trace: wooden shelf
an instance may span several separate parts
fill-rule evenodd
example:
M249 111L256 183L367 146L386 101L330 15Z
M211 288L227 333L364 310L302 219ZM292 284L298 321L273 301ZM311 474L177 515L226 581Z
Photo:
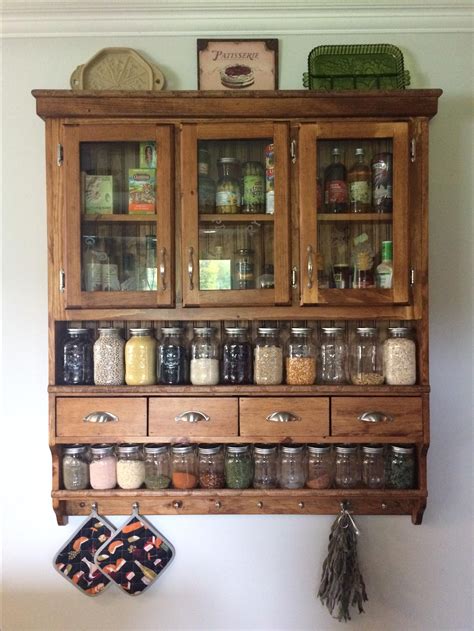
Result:
M199 217L200 222L212 222L227 223L229 222L233 223L238 222L250 223L255 222L267 222L271 223L274 222L274 215L270 214L263 214L239 213L237 214L200 214Z
M136 214L82 214L82 222L92 222L107 223L111 222L116 223L126 222L137 223L156 223L157 219L157 214L142 214L144 215Z
M341 221L348 222L371 222L392 223L392 213L322 213L318 213L318 221L327 222L334 222L332 221L341 222Z

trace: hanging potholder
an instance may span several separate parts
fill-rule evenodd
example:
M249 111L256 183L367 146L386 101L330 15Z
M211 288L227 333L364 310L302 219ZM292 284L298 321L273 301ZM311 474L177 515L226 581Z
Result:
M95 562L105 576L113 581L127 593L134 596L143 592L153 583L174 558L175 550L171 543L143 517L138 514L138 506L134 504L132 515L124 525L113 533L106 543L97 550L94 558Z
M95 596L101 594L110 583L109 579L101 573L94 561L94 556L99 547L103 545L115 530L115 526L96 512L96 505L93 504L91 513L54 557L53 563L56 570L66 579L88 596Z

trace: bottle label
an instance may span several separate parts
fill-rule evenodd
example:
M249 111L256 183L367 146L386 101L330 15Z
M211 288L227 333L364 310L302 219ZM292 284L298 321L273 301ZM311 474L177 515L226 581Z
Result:
M103 264L102 267L102 291L116 291L120 290L120 284L118 278L118 265L114 264Z
M392 271L385 270L380 272L378 269L376 276L377 283L377 287L387 289L392 289Z
M274 191L268 191L266 195L266 213L269 214L274 214L274 208L275 196Z
M216 206L220 207L231 206L240 206L240 194L236 191L221 191L216 193Z
M347 185L345 181L341 180L332 180L327 183L325 193L325 200L326 204L337 203L343 203L347 202Z
M370 201L370 189L368 181L355 181L350 183L349 188L350 202L359 202L367 205Z
M98 291L102 290L102 264L98 263L91 263L85 265L84 276L85 291Z
M264 201L264 178L260 175L248 175L243 178L243 204L262 204Z
M374 187L373 192L373 200L374 206L384 205L385 200L392 200L392 188L391 184L386 186L380 186Z
M209 172L209 166L207 163L203 162L199 162L198 165L198 174L208 176Z

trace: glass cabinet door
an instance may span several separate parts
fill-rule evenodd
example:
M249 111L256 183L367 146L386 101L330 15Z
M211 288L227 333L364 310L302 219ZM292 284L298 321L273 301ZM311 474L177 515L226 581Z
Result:
M66 172L66 237L65 294L67 307L142 307L171 306L173 302L171 232L172 228L171 201L171 129L148 124L128 126L121 124L102 125L81 124L64 126L64 164Z
M182 235L183 305L207 306L288 304L290 300L289 275L289 200L288 127L286 123L184 124L182 131L181 155L182 175Z
M400 122L391 123L342 122L302 125L299 135L299 193L300 229L301 304L365 305L401 304L409 302L408 262L408 123Z

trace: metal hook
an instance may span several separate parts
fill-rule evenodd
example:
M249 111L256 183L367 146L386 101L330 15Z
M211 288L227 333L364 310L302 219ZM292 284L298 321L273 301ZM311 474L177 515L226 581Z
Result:
M340 523L342 519L346 519L346 525L340 526L343 528L347 528L350 523L356 535L360 535L360 531L355 522L349 510L350 504L346 499L340 503L341 513L339 517L338 523Z

